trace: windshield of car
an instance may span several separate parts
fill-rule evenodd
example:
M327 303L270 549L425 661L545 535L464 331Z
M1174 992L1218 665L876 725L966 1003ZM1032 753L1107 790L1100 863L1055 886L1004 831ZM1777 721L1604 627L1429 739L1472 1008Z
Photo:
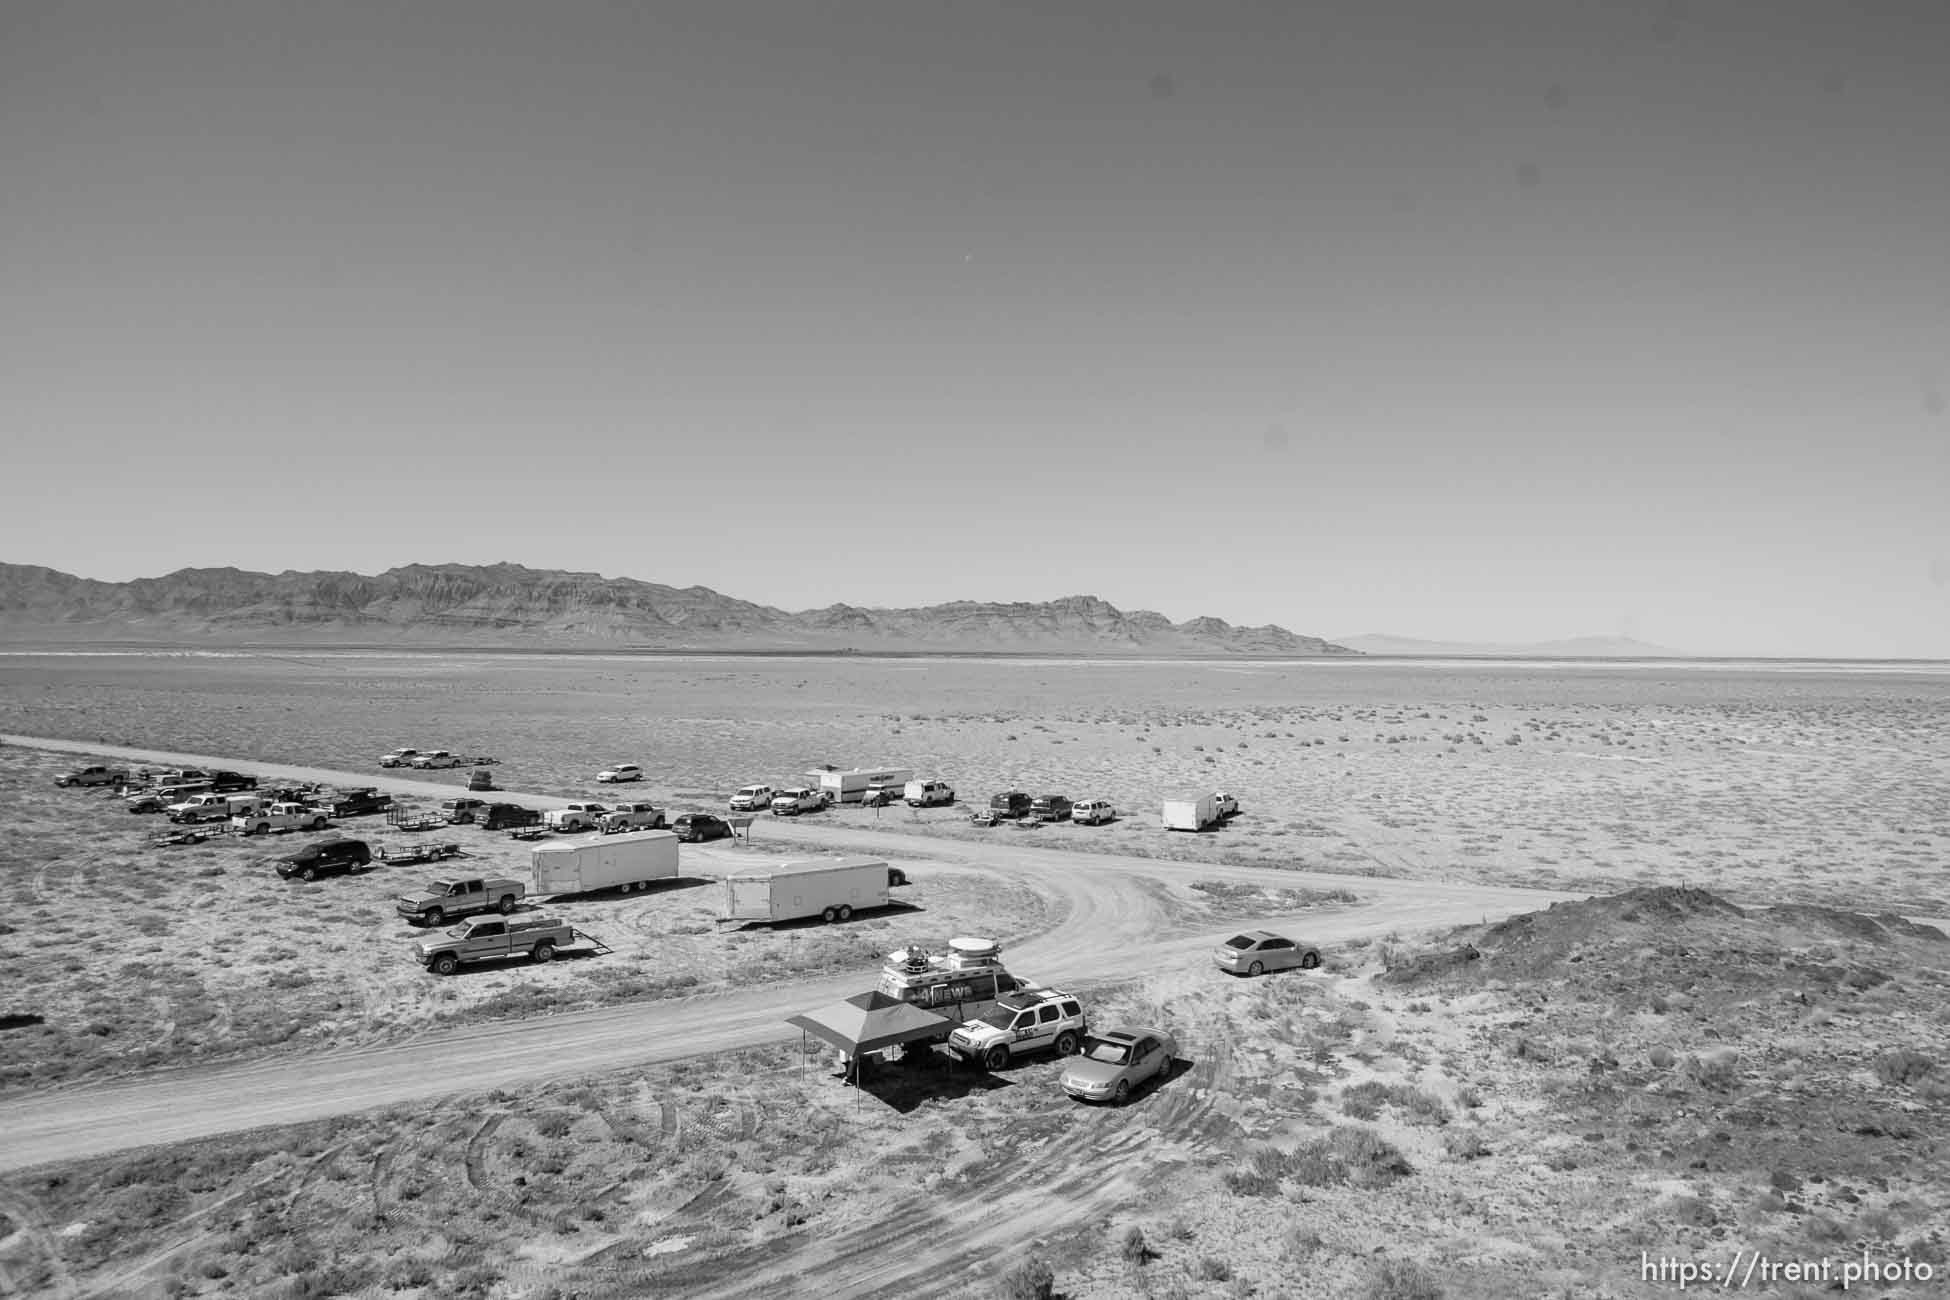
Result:
M1244 950L1253 947L1255 941L1250 936L1240 935L1227 940L1225 946L1235 949Z
M1114 1064L1127 1064L1130 1059L1130 1045L1092 1036L1086 1040L1081 1054L1090 1060Z
M1010 1030L1013 1026L1017 1012L1004 1008L998 1008L982 1016L978 1023L1002 1030Z

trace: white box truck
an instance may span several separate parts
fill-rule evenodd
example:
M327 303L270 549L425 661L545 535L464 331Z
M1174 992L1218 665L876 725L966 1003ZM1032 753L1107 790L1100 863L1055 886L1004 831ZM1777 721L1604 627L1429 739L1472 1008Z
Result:
M783 862L770 867L734 873L726 877L725 921L778 922L819 916L828 923L850 919L855 912L887 906L891 901L890 889L908 884L904 872L878 859L853 856L834 856Z
M811 770L805 774L809 785L827 794L832 804L859 803L871 787L878 785L897 792L916 774L910 768L856 768L844 770Z
M552 843L536 847L532 853L534 892L546 895L582 893L613 888L625 892L648 889L653 882L678 878L679 842L674 832L651 830L603 836L595 841Z
M1219 822L1221 816L1217 796L1207 792L1190 798L1164 801L1162 811L1162 825L1167 830L1200 831Z

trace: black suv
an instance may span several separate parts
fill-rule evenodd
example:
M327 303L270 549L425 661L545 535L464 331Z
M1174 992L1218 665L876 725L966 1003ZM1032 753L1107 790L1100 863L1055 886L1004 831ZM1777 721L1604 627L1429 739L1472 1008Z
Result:
M259 784L257 777L226 770L215 770L210 772L207 778L212 792L221 793L256 790Z
M727 822L713 815L701 813L693 813L680 816L670 826L682 842L701 842L729 838L734 834Z
M1038 820L1046 822L1064 821L1070 819L1073 806L1072 801L1065 796L1058 794L1046 794L1035 798L1032 803L1030 815Z
M488 806L484 812L479 813L479 823L485 830L492 831L507 828L531 827L542 823L542 814L537 810L518 805L505 803L496 803Z
M1032 801L1029 795L1020 791L1011 791L993 795L989 805L990 812L998 818L1017 819L1024 817L1031 811Z
M327 874L346 874L361 871L370 865L372 856L369 846L363 840L340 839L313 843L275 860L277 873L285 879L297 877L311 882Z

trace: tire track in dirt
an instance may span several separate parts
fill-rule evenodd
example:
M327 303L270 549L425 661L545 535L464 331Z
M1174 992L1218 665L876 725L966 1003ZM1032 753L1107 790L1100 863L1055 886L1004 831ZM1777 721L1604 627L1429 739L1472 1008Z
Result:
M1194 1058L1191 1068L1151 1088L1139 1102L1123 1108L1097 1107L1046 1111L1048 1117L1063 1115L1061 1131L1049 1143L1019 1142L868 1225L821 1237L816 1224L755 1250L686 1262L653 1275L660 1292L701 1300L769 1292L864 1296L890 1288L911 1296L966 1263L992 1261L988 1244L998 1239L1026 1240L1088 1217L1134 1173L1138 1160L1154 1156L1158 1142L1176 1140L1190 1151L1201 1150L1231 1131L1231 1120L1216 1112L1223 1084L1232 1076L1231 1043L1222 1038ZM925 1244L950 1237L965 1243L968 1223L979 1220L985 1227L980 1244L951 1251ZM779 1256L791 1254L790 1271L781 1269ZM993 1206L1013 1206L1006 1216L995 1215Z
M832 1296L854 1298L925 1295L931 1282L949 1282L940 1294L959 1294L979 1288L1005 1249L1096 1218L1141 1190L1142 1165L1158 1161L1160 1144L1177 1140L1186 1155L1197 1154L1230 1137L1233 1124L1219 1106L1236 1061L1228 1034L1194 1054L1191 1069L1151 1087L1151 1094L1135 1106L1097 1111L1104 1123L1089 1126L1079 1142L1064 1143L1059 1161L1029 1153L1038 1167L1052 1166L1056 1173L1002 1194L1003 1212L982 1216L977 1233L943 1234L955 1247L929 1252L897 1252L847 1263L843 1283L828 1289Z
M60 904L71 909L77 906L87 879L86 867L73 857L62 857L45 862L36 872L30 886L36 902ZM64 888L54 888L51 882L56 878L64 879ZM56 876L60 872L67 872L65 878Z
M44 1212L35 1199L0 1187L0 1213L13 1222L15 1235L25 1239L28 1259L22 1266L0 1259L0 1295L27 1295L55 1297L64 1300L77 1294L75 1281L68 1267L65 1254L55 1233L51 1231ZM46 1283L39 1281L37 1275L44 1272L49 1276Z
M738 1198L729 1179L721 1174L684 1201L660 1214L629 1214L629 1227L621 1237L590 1249L579 1258L541 1263L517 1257L503 1271L504 1281L519 1288L544 1285L622 1287L626 1293L662 1293L653 1284L663 1270L644 1256L641 1238L646 1231L665 1235L690 1229L702 1232L724 1226L723 1212ZM721 1148L729 1157L734 1143L748 1140L768 1123L764 1103L747 1094L717 1095L701 1099L701 1113L688 1113L676 1103L655 1099L643 1088L633 1100L639 1115L654 1115L659 1144L696 1153ZM577 1204L623 1215L632 1181L625 1178L609 1185L599 1194ZM562 1211L549 1215L531 1217L564 1235L580 1231L572 1212ZM620 1126L611 1110L580 1112L603 1122L623 1141L640 1128L626 1121ZM484 1129L484 1139L500 1128ZM470 1180L480 1176L470 1166Z
M241 1202L258 1197L263 1190L291 1176L291 1170L281 1170L251 1181L236 1191L184 1215L159 1230L163 1234L176 1234L133 1260L119 1261L113 1274L90 1278L79 1293L82 1298L127 1296L132 1285L217 1236L216 1229L203 1227L184 1232L192 1224L204 1221ZM282 1196L288 1207L294 1207L310 1185L320 1179L326 1169L336 1168L345 1146L340 1143L313 1157Z
M436 1228L425 1210L404 1210L401 1205L408 1200L395 1184L401 1155L407 1148L408 1138L396 1137L375 1151L367 1178L375 1219L394 1231L410 1228ZM419 1144L431 1144L436 1153L450 1151L453 1144L448 1135L459 1122L450 1115L460 1104L458 1099L448 1098L435 1103L421 1119L422 1134L411 1153L417 1163L420 1158Z

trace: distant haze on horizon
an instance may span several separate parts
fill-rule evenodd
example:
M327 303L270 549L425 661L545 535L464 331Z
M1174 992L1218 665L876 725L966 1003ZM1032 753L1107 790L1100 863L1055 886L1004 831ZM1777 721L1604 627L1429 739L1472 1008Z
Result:
M1100 596L1121 607L1335 634L1507 643L1618 635L1708 655L1950 658L1950 99L1950 8L1939 3L1527 0L1330 5L567 4L158 3L10 6L0 24L0 558L116 582L196 566L373 572L408 563L507 561L711 589L786 609Z

